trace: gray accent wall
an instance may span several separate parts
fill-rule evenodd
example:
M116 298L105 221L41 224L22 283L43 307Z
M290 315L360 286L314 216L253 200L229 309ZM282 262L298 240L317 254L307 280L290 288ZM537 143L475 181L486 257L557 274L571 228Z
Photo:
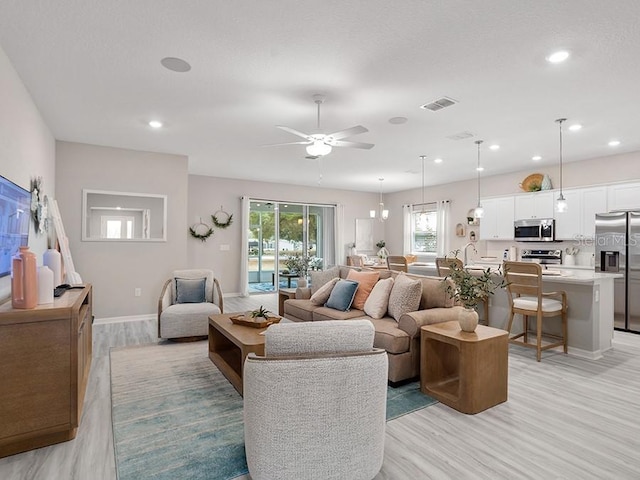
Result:
M173 270L187 267L187 216L188 161L186 156L164 154L58 141L56 147L57 199L75 267L84 282L93 284L94 315L98 318L105 318L149 314L157 311L157 302L164 282ZM81 241L82 189L118 191L167 195L167 242L139 242ZM136 287L141 289L141 297L134 296Z
M42 183L43 193L49 196L55 196L55 140L28 92L15 71L4 51L0 46L0 90L2 97L0 112L0 174L29 191L31 178L39 176L43 179ZM38 256L38 264L42 265L42 255L47 247L47 235L35 234L32 221L29 236L29 248ZM0 278L0 302L11 296L10 276Z
M218 229L214 227L214 234L205 242L188 236L188 262L191 268L211 268L219 278L223 292L227 294L238 294L241 290L240 266L241 262L241 197L245 195L254 198L288 202L331 204L340 204L344 206L343 229L343 250L337 252L338 262L343 264L346 260L346 244L355 241L355 218L369 218L369 210L378 207L378 193L371 193L303 186L212 177L207 176L189 175L189 195L188 222L190 226L201 221L211 224L211 215L223 206L225 211L234 215L233 224L226 229ZM384 224L376 220L374 227L374 242L384 238ZM230 250L221 250L227 246Z

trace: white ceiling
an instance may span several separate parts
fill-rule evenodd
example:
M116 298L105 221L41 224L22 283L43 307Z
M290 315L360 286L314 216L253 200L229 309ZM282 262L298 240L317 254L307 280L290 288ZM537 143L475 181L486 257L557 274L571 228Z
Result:
M278 124L313 133L317 121L313 93L327 94L320 119L325 134L360 124L370 130L350 140L375 143L373 150L337 148L322 160L323 187L378 191L378 177L384 177L384 192L421 186L419 155L427 155L427 186L476 177L476 139L484 139L481 161L488 175L558 164L558 116L583 125L583 130L564 134L564 160L569 162L640 149L638 114L640 102L640 64L638 60L640 1L564 0L553 1L473 0L324 0L233 1L211 0L55 0L1 0L0 5L0 42L57 139L77 142L188 155L190 173L317 186L320 167L317 161L305 159L304 145L265 147L261 145L301 140L274 127ZM168 56L183 58L193 66L189 73L175 73L162 67L159 60ZM436 113L417 108L444 95L460 103ZM562 65L550 65L544 57L558 49L570 50L572 56ZM460 141L446 138L467 130L475 136ZM159 118L166 126L153 131L146 122ZM389 124L390 117L407 117L404 125ZM606 143L615 137L622 142L615 150ZM502 145L495 153L487 148L493 142ZM544 159L536 163L530 158L537 153ZM437 166L431 160L438 156L445 160Z

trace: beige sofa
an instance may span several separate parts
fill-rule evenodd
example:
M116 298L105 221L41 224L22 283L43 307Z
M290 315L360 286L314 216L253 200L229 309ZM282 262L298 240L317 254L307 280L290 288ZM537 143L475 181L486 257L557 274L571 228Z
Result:
M422 283L422 294L418 311L403 314L398 321L388 315L378 319L371 318L362 310L352 309L344 312L313 304L310 300L312 294L333 277L346 278L350 269L362 271L367 269L342 266L324 272L312 279L312 286L307 288L297 288L295 299L289 299L284 302L284 317L294 321L318 321L329 320L368 319L373 323L375 330L374 347L386 349L389 360L389 382L393 385L412 379L419 376L420 352L420 326L456 320L460 309L445 291L442 278L405 274L412 279L419 279ZM400 272L381 270L380 279L397 276Z

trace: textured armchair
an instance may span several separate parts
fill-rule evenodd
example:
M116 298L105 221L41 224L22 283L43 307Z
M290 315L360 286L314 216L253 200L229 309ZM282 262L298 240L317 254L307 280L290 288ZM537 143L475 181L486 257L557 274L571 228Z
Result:
M158 303L158 337L170 339L192 337L206 337L208 333L208 316L214 314L223 313L223 299L221 289L213 271L204 269L191 269L173 271L172 277L165 282Z
M383 463L387 385L387 356L385 350L373 348L374 328L369 320L336 320L323 322L283 323L270 326L265 333L265 357L249 354L244 364L244 410L245 446L249 472L253 480L316 480L371 480L379 471Z

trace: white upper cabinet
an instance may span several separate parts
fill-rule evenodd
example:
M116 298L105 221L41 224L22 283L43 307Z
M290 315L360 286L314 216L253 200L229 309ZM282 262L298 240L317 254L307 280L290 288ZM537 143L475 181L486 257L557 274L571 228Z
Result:
M568 208L566 212L561 213L555 212L555 237L559 240L573 240L585 238L593 238L595 234L595 213L602 213L607 211L607 187L602 186L600 187L594 187L564 190L563 194L567 202Z
M543 191L541 192L533 192L515 196L515 220L535 218L553 218L554 214L554 191Z
M484 209L484 215L480 220L480 240L513 240L514 228L513 229L514 215L514 197L509 196L507 197L499 197L482 199L482 205Z
M640 209L640 183L628 183L624 184L609 185L608 189L608 201L609 211L620 210L627 210Z

